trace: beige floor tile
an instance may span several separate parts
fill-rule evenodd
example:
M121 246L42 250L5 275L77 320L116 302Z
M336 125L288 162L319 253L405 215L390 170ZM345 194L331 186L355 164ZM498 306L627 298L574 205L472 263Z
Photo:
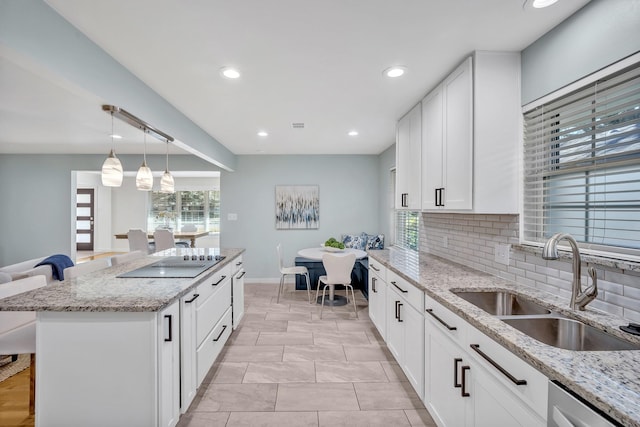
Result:
M247 369L248 362L216 362L210 372L202 383L235 383L237 384L242 383L243 378Z
M410 424L405 414L402 410L390 410L386 411L323 411L318 413L320 427L410 427Z
M261 321L265 320L265 317L270 313L267 311L263 312L255 313L245 313L242 320L245 321L257 321L255 320ZM277 319L267 319L270 320L279 320Z
M256 345L309 345L313 344L313 337L312 332L260 332L260 335L257 341Z
M367 318L364 320L355 320L347 321L337 320L338 331L358 331L373 332L376 328L374 324Z
M366 345L370 344L369 339L365 333L361 331L351 332L325 331L313 331L314 345L332 345L355 344L359 344Z
M211 383L204 392L201 399L193 411L198 412L227 411L274 411L277 392L277 384L221 384Z
M224 348L219 360L225 362L251 362L282 361L284 346L248 346L232 345Z
M257 363L249 363L247 370L244 376L243 383L311 383L315 381L315 371L314 362L261 362Z
M226 427L230 412L189 412L189 413L182 415L176 427Z
M401 409L424 409L424 406L412 387L408 382L398 382L394 383L354 383L361 410L378 410Z
M251 321L244 321L241 327L243 331L276 332L287 332L288 322L284 320L253 320Z
M380 361L381 364L389 381L392 382L408 382L408 380L402 369L397 362L393 361Z
M260 332L258 331L244 331L240 325L240 328L233 332L227 342L226 346L235 345L255 345L259 336Z
M379 362L329 362L320 361L315 362L316 370L316 382L389 382L384 370Z
M326 332L338 332L336 322L335 320L318 320L314 321L289 321L287 331L290 332L306 332L310 331L317 332L315 331Z
M353 384L349 383L345 384L339 383L315 383L313 384L279 384L276 405L276 411L313 411L336 410L360 410L354 389Z
M266 316L266 320L284 320L288 321L290 320L305 321L309 321L311 318L311 312L294 312L288 311L290 312L277 312L273 313L267 312Z
M283 361L346 361L346 357L342 346L340 345L329 346L307 345L285 345L283 357Z
M226 427L318 427L318 417L317 412L232 412Z
M345 345L343 346L348 361L393 361L394 359L386 346L373 344L353 345Z
M426 409L405 409L404 411L407 416L412 427L437 427L435 422Z

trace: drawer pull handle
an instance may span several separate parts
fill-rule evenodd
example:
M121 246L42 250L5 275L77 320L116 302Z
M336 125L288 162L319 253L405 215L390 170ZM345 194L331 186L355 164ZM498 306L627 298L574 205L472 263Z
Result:
M505 376L516 385L526 385L528 381L524 380L517 379L507 371L490 357L482 351L480 349L480 344L471 344L470 347L484 359L488 362L493 366Z
M457 327L448 325L448 324L435 314L433 313L433 309L426 309L425 311L433 317L439 322L446 327L449 331L457 330Z
M227 325L223 325L223 327L219 335L214 340L213 338L213 342L215 342L219 341L219 340L224 333L227 327Z
M395 281L391 281L392 286L393 285L399 290L403 293L407 293L408 291L401 288L397 285Z
M194 294L192 298L189 300L185 300L185 303L191 303L197 299L200 295L200 294L195 293L197 294Z
M403 322L403 320L401 318L401 313L400 308L404 305L398 301L397 302L397 307L398 317L397 315L398 322Z
M370 266L374 271L378 272L380 271L379 269L374 266L376 265L371 264Z
M226 279L227 276L225 275L223 275L218 282L212 284L212 286L216 286L221 283L224 279Z
M172 315L165 315L164 318L167 319L168 319L168 338L164 338L164 341L167 342L171 342L172 340Z
M242 261L241 261L237 263L236 262L236 266L238 266L242 265Z
M240 275L236 277L237 280L241 279L246 273L246 271L243 271Z
M461 396L464 397L469 397L470 395L471 394L466 391L466 371L470 370L470 366L462 366L461 371L462 375L461 384Z
M372 281L372 291L375 293L377 293L376 284L376 279L375 277L371 279Z
M455 358L454 361L454 388L458 388L462 387L462 384L459 382L458 377L458 367L459 363L461 363L463 359L461 358Z

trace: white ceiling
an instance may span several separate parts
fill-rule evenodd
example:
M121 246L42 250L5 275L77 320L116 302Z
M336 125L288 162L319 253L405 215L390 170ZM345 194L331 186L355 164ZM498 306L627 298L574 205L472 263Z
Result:
M395 140L395 122L474 49L520 51L587 3L589 0L562 0L547 9L535 9L521 0L232 0L112 0L108 1L46 0L58 13L209 134L236 154L379 154ZM108 152L110 117L94 106L105 102L66 83L0 45L0 152L99 153ZM142 144L140 133L116 120L116 133L124 133L135 143L118 145L118 153L141 152ZM404 77L392 81L381 74L383 69L400 63L409 69ZM236 66L243 75L239 80L226 80L218 74L222 66ZM164 153L164 144L149 141L148 152ZM291 122L305 122L305 129L291 129ZM357 137L346 136L351 129L360 132ZM259 130L270 132L268 137L256 136ZM130 111L143 119L145 112ZM150 124L162 130L162 123Z

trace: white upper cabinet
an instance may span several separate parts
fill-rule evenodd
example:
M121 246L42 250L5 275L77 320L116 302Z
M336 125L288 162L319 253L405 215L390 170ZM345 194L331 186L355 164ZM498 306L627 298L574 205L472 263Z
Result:
M397 125L396 146L396 196L395 205L396 209L421 210L421 136L422 128L421 105L419 103L401 118Z
M430 211L444 210L480 213L518 213L519 152L521 137L520 98L520 53L477 51L458 67L438 86L422 100L422 145L421 149L422 185L421 209Z

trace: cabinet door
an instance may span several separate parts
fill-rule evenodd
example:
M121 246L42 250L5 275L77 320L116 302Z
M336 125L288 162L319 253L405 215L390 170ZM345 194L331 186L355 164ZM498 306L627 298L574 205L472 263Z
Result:
M404 344L403 323L399 314L402 310L403 299L393 290L391 288L387 288L386 306L387 334L387 346L394 357L399 364L402 364L402 357Z
M240 269L240 270L236 272L232 278L232 297L233 319L233 330L237 329L238 326L244 314L244 277L245 273L244 269Z
M196 354L197 345L196 330L196 305L195 301L200 297L196 292L191 292L180 299L180 327L181 333L180 337L181 367L181 413L186 413L197 391L197 377Z
M436 191L442 188L443 164L443 109L442 86L439 86L422 100L422 209L436 209Z
M382 338L386 340L386 285L384 281L370 270L369 275L368 291L369 299L369 316L379 332Z
M421 209L421 123L422 119L421 114L421 106L419 103L398 122L396 146L396 208L401 209Z
M471 56L443 82L444 98L444 159L443 182L444 192L443 197L444 209L472 209L473 151L473 84L472 61Z
M404 329L404 355L402 367L408 379L420 397L424 396L424 341L425 337L424 330L424 318L420 312L407 303L400 310L400 317L403 321Z
M159 346L159 425L163 427L167 426L172 427L177 424L180 414L180 335L179 304L177 301L158 314Z

